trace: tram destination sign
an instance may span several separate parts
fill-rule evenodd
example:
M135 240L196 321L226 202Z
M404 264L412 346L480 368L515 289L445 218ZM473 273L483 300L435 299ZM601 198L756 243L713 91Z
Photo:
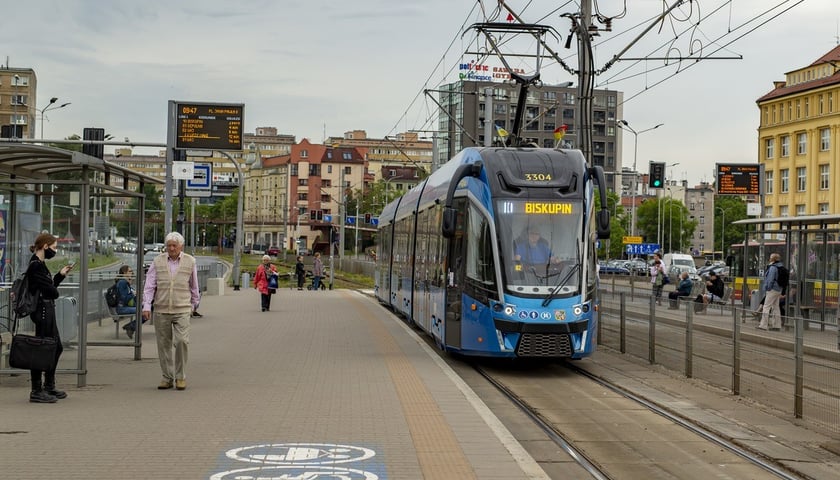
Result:
M176 143L175 148L182 149L207 150L242 150L243 104L176 103Z
M763 165L753 164L716 164L717 178L717 194L722 195L761 195L763 174Z

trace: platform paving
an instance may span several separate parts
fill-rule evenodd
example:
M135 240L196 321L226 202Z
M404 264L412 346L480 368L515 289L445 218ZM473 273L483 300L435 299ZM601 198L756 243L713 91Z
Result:
M59 386L70 395L56 404L30 404L28 374L0 379L0 454L3 478L121 479L188 478L227 479L324 478L331 474L353 479L514 479L548 477L471 390L411 330L363 293L346 290L316 292L281 289L272 301L271 312L260 312L258 292L250 288L202 299L203 318L193 319L186 391L156 390L161 377L151 327L142 331L142 360L133 360L134 349L126 346L89 347L86 386L77 388L75 375L59 375ZM91 324L90 338L114 339L113 323ZM71 369L73 355L70 351L62 367Z

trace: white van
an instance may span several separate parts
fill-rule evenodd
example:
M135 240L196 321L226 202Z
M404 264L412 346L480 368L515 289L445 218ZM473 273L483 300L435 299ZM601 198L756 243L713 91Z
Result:
M665 270L668 274L672 282L678 283L678 276L684 271L688 271L690 279L695 281L700 280L695 264L694 259L690 254L668 253L663 256L663 261Z

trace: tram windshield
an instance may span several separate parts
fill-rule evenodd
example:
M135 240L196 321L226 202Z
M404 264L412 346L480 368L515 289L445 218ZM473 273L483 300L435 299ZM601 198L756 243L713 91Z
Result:
M548 295L560 284L564 284L554 295L561 296L578 292L580 275L571 271L573 267L580 264L582 217L582 206L580 202L570 201L514 200L507 199L498 201L498 227L502 262L507 290L521 294Z

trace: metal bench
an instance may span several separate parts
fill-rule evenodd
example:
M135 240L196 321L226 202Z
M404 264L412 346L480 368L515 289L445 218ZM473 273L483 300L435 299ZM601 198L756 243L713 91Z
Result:
M135 319L136 315L135 313L127 314L121 314L117 313L116 307L108 307L109 313L115 325L115 338L119 339L120 321L122 320L126 320L130 322L131 320Z

